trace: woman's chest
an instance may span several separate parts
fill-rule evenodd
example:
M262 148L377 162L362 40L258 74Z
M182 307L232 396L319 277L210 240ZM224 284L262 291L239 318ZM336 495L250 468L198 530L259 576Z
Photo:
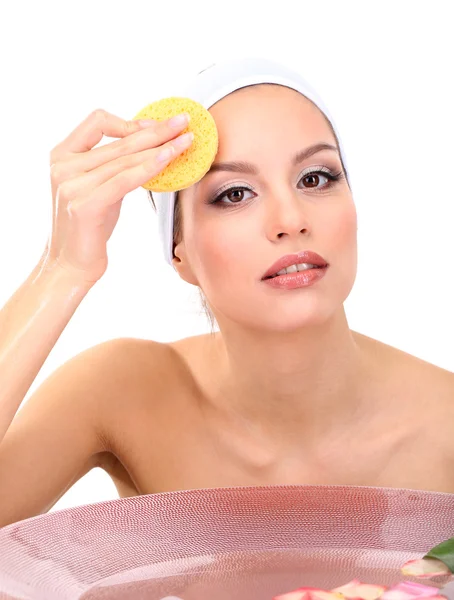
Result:
M346 436L330 440L308 456L303 445L292 447L291 451L276 454L263 444L237 443L234 448L213 431L185 415L175 421L167 421L160 427L138 413L136 426L123 433L115 459L106 470L112 477L121 496L214 487L277 485L349 485L391 487L429 490L454 493L454 452L445 435L436 435L435 424L407 431L404 424L393 424L388 431L384 431L365 441Z
M374 423L348 424L349 432L342 430L336 435L326 435L325 440L309 453L303 442L284 449L268 444L265 439L253 440L245 436L237 436L219 425L213 426L200 409L210 387L203 379L203 370L195 368L188 356L189 374L177 372L179 384L152 406L147 400L152 382L145 380L142 396L119 403L112 433L114 456L105 470L111 475L121 496L200 488L259 485L283 485L290 484L379 486L430 490L454 493L454 398L452 380L435 368L426 369L427 376L421 377L421 366L415 363L414 377L410 369L405 369L406 376L389 380L370 391L376 400L390 397L388 417L375 419Z

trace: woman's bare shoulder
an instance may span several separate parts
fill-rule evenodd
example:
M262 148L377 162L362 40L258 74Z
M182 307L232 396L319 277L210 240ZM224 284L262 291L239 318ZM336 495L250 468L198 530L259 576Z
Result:
M357 332L352 332L356 340L373 360L379 370L391 372L400 378L412 379L420 385L424 384L433 390L433 386L443 389L454 394L454 372L448 370L427 361L398 348ZM205 367L212 358L212 351L219 340L220 332L214 334L204 334L186 337L172 342L160 343L148 340L129 338L124 340L126 352L133 347L148 360L151 352L170 366L184 362L190 371Z
M155 360L164 361L169 361L176 356L175 349L185 348L191 338L186 338L172 342L160 342L150 339L127 337L115 338L99 344L99 347L103 347L105 351L105 359L112 363L112 356L117 357L119 367L127 365L128 369L135 363L139 369L145 365L149 367Z
M213 334L204 334L192 336L169 342L159 342L148 339L132 338L121 338L112 340L109 346L115 348L116 364L124 366L121 370L124 375L124 385L141 383L146 386L150 384L150 378L156 373L161 375L168 370L166 374L187 373L190 378L202 379L207 365L212 360L212 351L220 333ZM393 386L407 390L413 390L421 397L432 396L435 392L438 398L445 398L451 401L454 410L454 373L395 347L357 332L352 332L356 341L371 359L378 378L391 382ZM112 362L112 351L105 353ZM175 381L173 376L166 381ZM185 381L180 378L180 383Z
M165 376L171 373L172 365L176 362L174 358L175 353L168 344L148 339L128 337L112 339L102 342L82 353L89 361L92 355L96 356L97 364L98 381L102 383L103 393L100 408L99 419L106 430L106 439L108 435L109 423L118 419L123 410L139 407L138 401L145 397L150 402L156 397L161 397L172 378Z
M377 370L379 374L387 375L390 380L403 389L413 389L418 392L418 396L425 397L432 397L435 391L438 398L445 398L451 401L454 410L454 372L429 362L398 348L359 333L353 332L356 340L367 350L369 356L373 357L374 362L377 366Z

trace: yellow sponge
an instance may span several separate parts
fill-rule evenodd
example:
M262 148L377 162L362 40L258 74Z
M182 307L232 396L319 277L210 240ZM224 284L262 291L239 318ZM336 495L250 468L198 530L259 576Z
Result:
M180 133L193 132L194 138L190 146L169 163L160 173L141 186L148 190L158 192L167 192L181 190L189 187L200 180L208 171L217 153L218 147L218 131L213 117L203 105L189 98L181 97L169 97L154 102L146 106L132 120L143 119L166 120L183 112L187 112L190 116L189 125Z

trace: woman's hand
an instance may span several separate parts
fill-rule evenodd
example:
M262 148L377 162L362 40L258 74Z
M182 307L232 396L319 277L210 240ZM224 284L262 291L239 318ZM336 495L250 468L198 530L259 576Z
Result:
M106 245L118 220L123 199L127 193L142 185L162 171L170 161L189 147L192 141L191 134L179 135L187 126L187 121L172 126L171 121L153 121L151 126L143 127L138 120L125 121L119 117L100 109L90 114L68 137L54 148L50 154L53 208L52 227L43 263L61 268L77 283L92 285L100 279L107 269L108 260ZM120 139L101 147L93 149L104 135Z

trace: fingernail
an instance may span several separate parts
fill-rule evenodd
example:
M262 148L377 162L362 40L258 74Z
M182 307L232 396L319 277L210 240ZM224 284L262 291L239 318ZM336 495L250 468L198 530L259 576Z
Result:
M174 152L172 147L168 147L159 152L156 158L157 162L164 162L171 158Z
M182 114L178 115L170 119L168 123L170 127L179 127L188 122L189 122L189 116L186 112Z
M178 146L183 147L190 143L193 139L195 135L191 132L189 132L175 139L173 143Z

